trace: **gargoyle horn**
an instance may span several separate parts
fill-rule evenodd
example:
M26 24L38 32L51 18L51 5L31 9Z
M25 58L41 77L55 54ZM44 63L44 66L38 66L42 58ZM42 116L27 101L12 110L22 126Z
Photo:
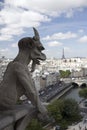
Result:
M33 27L35 37L34 35L35 40L36 39L40 39L40 37L38 31Z

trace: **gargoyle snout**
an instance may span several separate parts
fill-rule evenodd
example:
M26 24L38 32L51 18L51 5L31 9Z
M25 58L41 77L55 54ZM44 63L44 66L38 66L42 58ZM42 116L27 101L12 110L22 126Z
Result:
M42 46L39 46L39 48L41 51L46 49Z

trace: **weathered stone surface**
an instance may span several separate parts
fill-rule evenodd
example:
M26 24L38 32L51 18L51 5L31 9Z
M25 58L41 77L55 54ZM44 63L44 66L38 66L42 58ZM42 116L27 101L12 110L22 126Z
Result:
M23 38L18 42L19 52L16 58L11 62L8 65L4 75L3 80L0 85L0 110L5 116L5 118L1 118L0 123L1 121L1 125L0 128L2 125L6 125L9 121L9 125L11 121L12 122L13 122L17 120L26 115L22 121L21 122L19 126L18 126L19 128L16 127L15 130L20 130L21 127L21 130L23 125L21 123L25 124L26 121L28 124L28 118L30 118L28 111L29 113L29 111L25 109L23 109L23 106L20 106L20 108L17 104L18 99L24 94L32 103L36 108L38 111L38 113L41 113L46 120L47 111L45 107L42 104L39 98L37 90L36 90L34 82L32 80L31 75L28 68L28 64L32 61L31 73L32 72L36 69L35 68L36 64L40 64L40 60L45 60L46 58L45 54L44 54L41 52L45 49L44 48L40 41L40 37L38 31L34 28L33 28L35 36L33 37L34 38L28 37ZM27 114L28 112L28 116Z
M11 125L9 126L2 130L14 130L13 125Z
M7 128L7 126L13 123L13 117L9 116L3 116L2 114L2 118L0 115L0 130L5 129L3 128Z
M9 127L8 128L16 125L14 125L17 121L19 125L16 126L16 128L13 130L16 130L16 129L17 128L17 129L18 130L20 129L18 129L17 126L19 127L23 126L20 130L22 130L22 129L25 130L23 128L25 127L26 128L27 125L31 119L37 115L37 110L35 109L36 108L31 105L27 104L19 106L13 110L8 111L4 111L1 115L0 113L0 130L4 130L2 129L6 127L6 129L8 125Z

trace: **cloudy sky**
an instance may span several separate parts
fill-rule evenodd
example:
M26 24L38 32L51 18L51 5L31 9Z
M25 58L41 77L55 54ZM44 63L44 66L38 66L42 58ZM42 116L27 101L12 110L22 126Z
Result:
M11 58L16 56L18 51L17 44L19 39L23 38L24 37L33 37L33 31L32 27L36 27L40 33L41 41L44 45L45 49L44 53L49 57L53 57L60 58L62 57L62 53L63 47L65 52L65 57L87 57L87 0L0 0L0 53L1 57L3 55Z

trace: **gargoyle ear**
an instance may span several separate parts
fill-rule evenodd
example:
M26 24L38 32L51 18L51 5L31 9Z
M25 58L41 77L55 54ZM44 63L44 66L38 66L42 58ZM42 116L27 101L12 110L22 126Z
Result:
M34 36L33 39L35 40L39 40L40 38L38 31L33 27L34 32Z

